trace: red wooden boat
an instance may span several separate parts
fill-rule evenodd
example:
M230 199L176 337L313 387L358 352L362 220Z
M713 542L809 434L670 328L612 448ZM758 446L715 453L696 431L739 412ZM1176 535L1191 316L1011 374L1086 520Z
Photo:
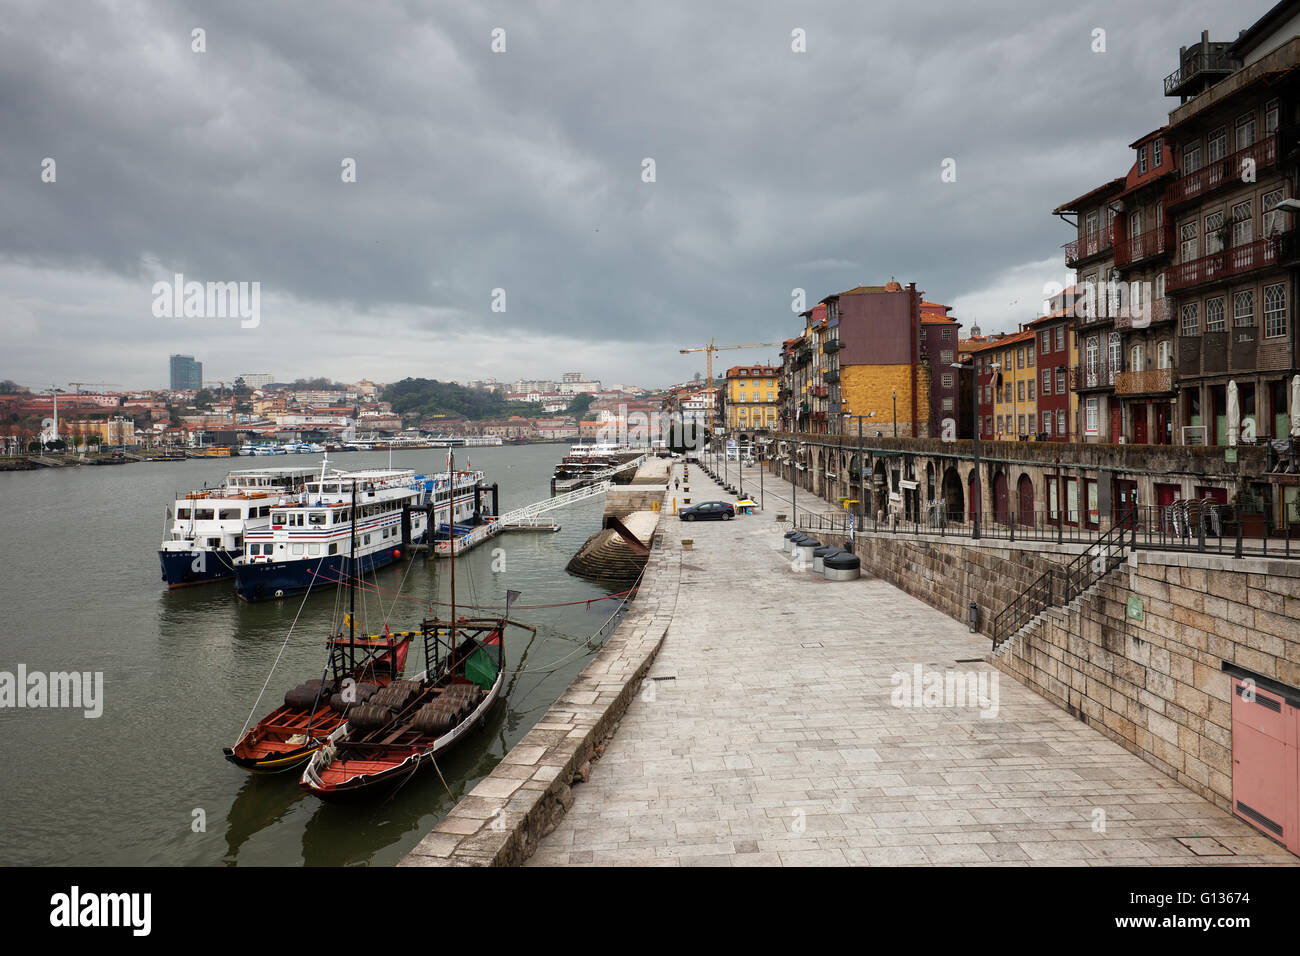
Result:
M327 801L346 801L372 797L400 785L480 724L500 695L505 676L503 632L508 619L461 619L454 624L433 620L422 623L427 667L415 680L395 682L366 701L347 708L347 724L312 755L299 784L307 792Z
M300 684L285 694L284 702L244 734L236 744L223 750L226 759L246 770L258 773L277 773L293 769L304 763L334 734L345 724L345 711L354 703L367 701L402 676L411 640L416 632L407 632L355 637L338 634L330 639L330 677Z

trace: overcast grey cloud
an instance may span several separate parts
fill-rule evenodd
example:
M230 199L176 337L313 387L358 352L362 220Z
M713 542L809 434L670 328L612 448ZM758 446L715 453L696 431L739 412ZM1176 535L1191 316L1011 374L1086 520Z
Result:
M1059 248L1071 235L1050 209L1129 169L1132 139L1163 124L1174 101L1162 97L1161 80L1203 28L1229 39L1268 9L1269 0L1226 6L1205 1L1050 5L1021 0L968 4L678 2L521 4L180 2L45 3L7 0L0 30L0 324L6 343L0 376L35 385L89 379L143 387L164 384L169 352L194 352L212 379L249 371L391 381L411 374L451 378L546 376L577 368L611 381L654 385L687 377L703 363L676 350L715 337L720 342L776 341L796 333L790 290L803 287L811 300L866 282L911 281L990 331L1033 317L1044 282L1066 276ZM177 273L191 280L261 282L261 326L247 330L231 319L154 317L151 286ZM357 160L357 183L341 182L343 158ZM940 182L940 163L956 159L957 182ZM43 158L56 159L57 182L41 182ZM793 29L806 30L807 53L791 51ZM1106 53L1091 51L1093 29L1106 29ZM506 312L490 310L494 288L506 290ZM205 30L206 53L191 51L193 29ZM656 182L641 181L644 158L655 159ZM491 51L493 29L505 30L506 52ZM757 362L770 352L730 353Z

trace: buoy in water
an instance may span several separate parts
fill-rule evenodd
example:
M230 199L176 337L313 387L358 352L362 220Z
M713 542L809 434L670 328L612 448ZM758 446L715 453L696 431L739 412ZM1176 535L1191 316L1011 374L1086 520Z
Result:
M402 558L401 557L401 553L400 549L394 549L392 553L395 560Z

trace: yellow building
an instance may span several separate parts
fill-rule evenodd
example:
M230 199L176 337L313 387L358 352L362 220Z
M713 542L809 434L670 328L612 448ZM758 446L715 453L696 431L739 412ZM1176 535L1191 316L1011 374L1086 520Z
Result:
M1000 365L998 385L984 386L992 389L992 412L993 420L992 437L996 440L1016 440L1033 438L1040 432L1037 400L1039 387L1036 357L1036 334L1031 330L1026 330L985 345L977 350L979 355Z
M894 437L896 421L898 437L930 437L930 369L925 364L914 368L909 365L842 365L840 369L840 389L846 415L843 424L844 434L856 435L858 431L858 416L862 416L861 431L864 436L875 436L878 432L884 437ZM916 415L913 421L913 380L916 388Z
M778 421L778 407L777 394L780 369L770 366L738 366L728 369L726 376L725 403L725 421L728 432L751 432L763 429L776 430Z

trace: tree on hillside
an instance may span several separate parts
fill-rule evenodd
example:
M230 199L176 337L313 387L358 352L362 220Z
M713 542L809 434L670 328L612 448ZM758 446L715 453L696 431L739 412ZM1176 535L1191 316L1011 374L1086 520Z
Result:
M576 417L580 417L585 415L594 401L594 397L590 394L585 392L575 395L566 410L567 413Z

